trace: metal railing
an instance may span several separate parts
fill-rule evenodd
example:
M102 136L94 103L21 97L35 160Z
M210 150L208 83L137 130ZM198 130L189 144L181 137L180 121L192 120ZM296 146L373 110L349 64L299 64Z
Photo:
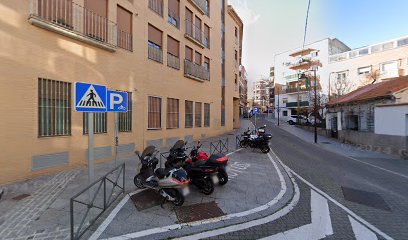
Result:
M71 239L80 239L81 237L97 220L119 197L125 193L125 163L123 163L106 174L74 196L70 200L70 211ZM76 221L78 218L79 222Z
M151 10L155 12L161 16L163 16L163 0L148 0L148 6Z
M185 21L186 31L186 35L191 38L195 40L204 46L206 46L204 38L205 34L201 29L199 26L197 26L190 21L191 20L186 19Z
M118 35L117 46L126 50L133 51L133 37L131 33L119 30L118 31Z
M176 14L169 9L168 10L168 22L174 26L179 29L180 27L180 19L179 15Z
M190 0L193 4L197 6L205 15L209 16L208 3L206 0Z
M221 139L217 141L213 142L210 143L210 155L217 153L227 153L229 151L229 147L228 149L229 143L228 138L224 138L226 139Z
M184 65L184 72L186 76L191 77L197 78L201 80L210 80L210 72L205 67L194 63L186 59L185 58Z
M163 63L163 53L162 49L160 49L154 46L148 45L148 58L155 61L162 63Z
M167 53L167 66L174 68L179 70L180 68L180 61L179 57L177 57L169 53Z
M42 21L61 28L61 30L69 31L96 41L103 42L113 46L117 46L117 24L109 20L105 17L97 14L91 10L72 2L72 0L30 0L30 18L35 18Z

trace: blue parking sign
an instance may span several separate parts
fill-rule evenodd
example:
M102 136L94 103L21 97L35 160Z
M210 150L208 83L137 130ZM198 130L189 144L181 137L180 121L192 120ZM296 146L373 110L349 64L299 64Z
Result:
M128 94L127 92L115 91L108 90L107 93L108 97L107 98L107 111L110 112L128 112Z
M107 96L107 90L106 86L99 85L86 83L76 82L75 85L75 110L79 112L106 112Z

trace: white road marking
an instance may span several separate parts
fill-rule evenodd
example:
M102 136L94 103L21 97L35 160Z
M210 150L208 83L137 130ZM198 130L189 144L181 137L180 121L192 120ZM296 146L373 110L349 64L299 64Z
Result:
M273 214L263 218L247 222L240 224L233 225L231 226L209 231L187 236L180 238L176 239L183 240L193 240L207 238L238 231L271 222L286 215L288 213L293 210L293 209L297 204L299 200L300 196L300 192L298 187L294 179L290 176L291 180L293 184L295 193L290 203L283 208Z
M263 240L278 240L282 239L289 240L305 239L312 240L317 240L332 235L333 231L331 221L329 208L327 199L323 197L317 193L313 190L311 190L311 223L306 225L270 236L262 239Z
M283 197L287 190L287 186L284 178L276 162L272 158L268 153L268 156L276 170L278 174L280 183L281 185L281 189L277 196L269 202L261 206L242 212L231 214L226 215L221 217L213 218L194 222L164 226L127 234L120 236L114 237L108 239L117 240L123 240L140 237L147 236L154 234L166 232L183 228L197 226L204 224L213 223L235 218L243 217L252 214L263 211L271 207L280 201L281 198ZM268 216L275 219L280 217L284 215L291 210L297 203L297 201L293 202L292 200L293 204L291 208L284 208L288 211L283 213L283 212L278 214L278 212L273 215Z
M342 209L356 220L374 232L386 239L389 240L393 239L393 238L389 236L362 218L346 207L337 201L321 190L316 187L312 184L303 178L301 176L291 169L280 160L271 148L271 152L273 153L280 163L286 170L287 171L291 173L295 176L301 180L310 187L317 192Z
M356 240L376 240L378 239L375 233L374 233L370 230L364 226L360 223L353 219L352 217L348 216L349 219L355 236Z

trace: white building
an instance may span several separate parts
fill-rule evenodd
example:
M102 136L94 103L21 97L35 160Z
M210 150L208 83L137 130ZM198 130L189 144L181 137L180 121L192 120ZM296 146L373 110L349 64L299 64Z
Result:
M264 107L269 105L269 90L270 80L266 79L261 79L263 80L258 80L254 82L253 83L253 93L254 105Z

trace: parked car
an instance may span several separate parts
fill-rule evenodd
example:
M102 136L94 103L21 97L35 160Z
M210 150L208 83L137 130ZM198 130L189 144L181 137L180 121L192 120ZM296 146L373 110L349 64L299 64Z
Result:
M302 124L308 124L309 122L307 117L302 115L291 115L288 119L288 121L287 121L290 125L294 125L298 123L298 120L296 119L299 119L299 123Z

